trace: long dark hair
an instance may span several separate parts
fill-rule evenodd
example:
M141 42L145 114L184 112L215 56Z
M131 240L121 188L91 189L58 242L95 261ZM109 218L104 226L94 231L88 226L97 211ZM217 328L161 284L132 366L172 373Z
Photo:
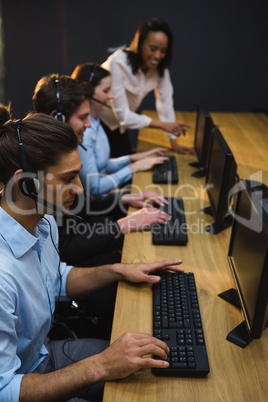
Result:
M142 52L142 45L147 36L149 32L162 32L166 34L168 38L168 45L165 57L159 64L157 67L160 77L162 77L165 69L170 65L172 58L173 38L173 34L169 26L166 22L162 20L157 18L153 18L142 23L137 30L133 39L129 47L129 50L125 48L125 52L127 52L129 65L131 65L133 74L136 74L143 63Z
M102 79L108 76L110 76L110 72L103 68L98 64L89 62L85 62L87 63L83 63L76 66L71 76L71 78L80 80L88 82L94 87L95 87L99 84Z

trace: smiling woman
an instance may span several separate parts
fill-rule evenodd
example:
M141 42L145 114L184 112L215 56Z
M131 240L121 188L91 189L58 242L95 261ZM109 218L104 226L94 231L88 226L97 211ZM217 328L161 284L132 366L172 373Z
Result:
M182 147L177 144L177 138L182 132L184 135L189 125L176 122L175 113L173 105L173 89L168 68L172 59L173 35L171 30L168 24L160 19L155 18L142 23L138 29L129 47L129 48L117 50L102 64L102 67L110 71L112 78L112 91L114 98L114 104L117 116L116 119L111 110L103 111L100 115L101 120L108 127L105 127L111 145L112 155L119 156L118 150L119 144L123 143L128 134L121 135L127 128L139 130L148 127L164 130L170 139L171 146L173 150L179 153L194 153L193 149ZM141 115L136 112L142 101L150 91L155 91L156 105L159 119L152 119L145 115ZM121 152L120 155L127 152Z
M145 74L151 69L157 68L160 63L165 59L167 53L168 43L168 36L163 32L153 32L153 31L148 33L148 34L142 45L142 53L143 59L141 69Z

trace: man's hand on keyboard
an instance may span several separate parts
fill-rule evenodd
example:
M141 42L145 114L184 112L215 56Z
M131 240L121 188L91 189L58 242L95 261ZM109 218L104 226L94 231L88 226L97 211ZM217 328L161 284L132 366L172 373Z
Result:
M159 206L163 206L168 204L168 202L160 193L154 192L145 191L143 192L128 194L124 194L122 197L122 202L135 208L142 208L144 207L153 208L153 205L147 202L153 202L159 205Z
M117 222L123 234L126 234L131 232L145 230L150 228L152 224L157 223L164 224L171 219L171 216L165 212L153 207L149 208L145 207L137 211L132 214L118 220Z
M164 368L169 366L169 363L165 361L169 352L169 349L166 343L146 333L135 333L127 332L122 335L101 353L90 358L94 363L97 380L112 380L126 377L140 369L148 367L153 368ZM152 354L158 356L163 360L154 359L148 356Z
M121 275L122 279L132 282L138 283L139 282L143 282L154 283L158 282L162 279L158 274L168 271L169 272L175 271L178 272L184 272L183 268L179 267L183 260L166 260L161 262L151 263L127 264L118 264L117 270ZM156 275L153 274L156 273Z

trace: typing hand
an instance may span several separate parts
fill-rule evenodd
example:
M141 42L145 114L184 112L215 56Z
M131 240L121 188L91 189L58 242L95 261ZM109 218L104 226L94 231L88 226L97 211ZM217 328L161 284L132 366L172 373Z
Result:
M155 192L144 191L144 192L129 194L124 194L122 197L122 203L130 205L135 208L142 208L144 207L153 208L153 205L145 201L148 201L153 202L161 206L163 206L169 202L159 193Z
M168 346L160 340L155 338L148 334L142 333L133 333L129 332L124 334L114 342L106 350L90 359L95 360L94 364L101 380L112 380L126 377L138 370L142 368L150 367L151 368L164 368L169 366L169 363L165 361L169 352ZM147 356L152 354L159 356L162 360L155 359Z
M123 279L128 281L137 283L141 282L154 283L159 282L162 278L158 275L154 275L154 273L170 272L174 271L179 272L183 272L184 270L178 266L182 263L182 260L168 260L154 263L126 264L118 264L117 268L121 275Z
M142 171L151 170L155 164L160 164L169 159L170 158L162 156L159 156L155 157L149 157L135 162L129 165L129 167L133 173L140 171Z
M169 150L166 148L156 147L158 148L154 148L148 151L146 151L130 155L130 161L136 161L147 158L152 157L161 156L165 155L163 154Z
M137 211L132 214L118 220L117 222L123 234L126 234L131 232L144 230L150 228L151 225L155 223L165 224L166 222L171 220L171 216L163 211L157 208L152 207L148 208L145 207Z

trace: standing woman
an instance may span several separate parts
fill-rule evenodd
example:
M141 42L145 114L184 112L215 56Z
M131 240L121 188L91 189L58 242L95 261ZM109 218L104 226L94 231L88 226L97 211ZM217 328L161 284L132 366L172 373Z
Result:
M89 63L78 64L70 77L91 83L95 90L94 96L90 101L90 113L89 117L91 126L84 131L83 147L79 149L80 156L83 166L80 172L80 176L85 192L90 195L99 196L125 184L131 180L133 173L139 171L150 170L156 163L161 163L168 158L163 156L163 152L168 150L165 148L155 148L149 151L132 154L110 159L110 148L109 141L98 116L100 112L109 108L109 102L113 96L111 90L111 77L110 72L104 69L97 64Z
M176 141L177 137L182 133L184 134L189 125L176 122L175 113L173 105L173 89L168 68L170 64L172 57L173 35L168 24L160 19L155 18L142 23L138 29L129 47L129 48L117 50L102 64L102 67L110 71L112 76L112 91L114 98L114 104L120 124L116 123L111 111L105 111L100 116L102 120L108 127L110 132L106 131L110 141L113 155L113 143L121 142L123 136L119 134L127 128L136 129L142 129L148 127L165 130L170 139L171 146L174 151L185 154L194 153L193 149L179 146ZM152 119L145 115L139 115L136 111L147 94L153 90L155 91L156 109L160 120Z

